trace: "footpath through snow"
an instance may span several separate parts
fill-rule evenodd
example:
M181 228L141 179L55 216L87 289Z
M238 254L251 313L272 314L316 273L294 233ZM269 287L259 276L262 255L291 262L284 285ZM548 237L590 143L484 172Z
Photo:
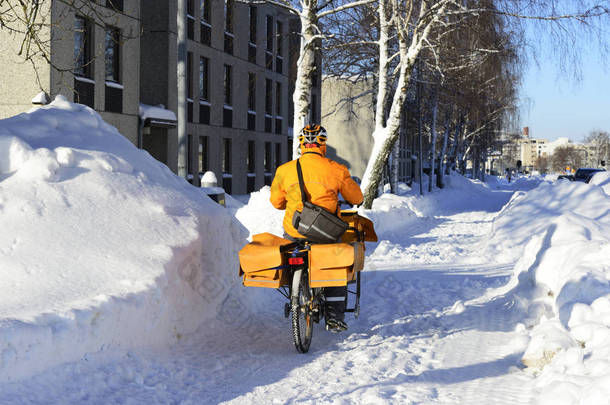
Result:
M268 187L252 194L246 206L229 197L229 209L223 209L120 136L91 109L59 99L47 107L0 122L0 289L11 292L0 297L0 404L79 404L322 403L345 404L391 403L410 404L608 404L610 371L610 180L606 173L597 174L590 185L525 177L510 184L492 177L486 184L451 175L449 188L422 197L402 184L399 195L383 194L364 215L374 220L381 241L368 245L360 319L348 315L349 331L335 336L316 326L310 354L298 355L292 346L289 321L283 318L283 297L271 290L242 287L237 277L236 252L252 234L267 231L280 234L282 213L270 207Z

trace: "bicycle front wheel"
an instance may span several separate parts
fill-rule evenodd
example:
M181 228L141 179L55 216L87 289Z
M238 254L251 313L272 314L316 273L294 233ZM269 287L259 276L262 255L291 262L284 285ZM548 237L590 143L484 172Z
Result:
M302 269L294 271L292 280L291 299L292 328L293 332L293 340L296 348L299 353L306 353L309 349L311 343L313 328L313 320L310 306L311 302L311 292L308 285L307 274Z

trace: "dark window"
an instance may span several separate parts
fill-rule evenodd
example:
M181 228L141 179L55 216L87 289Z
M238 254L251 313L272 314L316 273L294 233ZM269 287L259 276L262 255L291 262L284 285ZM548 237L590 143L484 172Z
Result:
M225 0L224 5L225 30L225 32L232 33L233 33L233 0Z
M187 84L187 98L192 100L193 96L193 55L190 51L187 54L187 64L186 68Z
M249 42L253 44L256 44L257 40L257 10L256 6L250 6L249 9L250 30L249 35Z
M192 100L190 99L188 100L187 101L187 121L189 122L193 122L193 117L194 113L193 108L194 110L194 104Z
M232 177L229 176L225 177L223 175L223 188L227 194L232 194Z
M194 40L194 27L195 23L194 10L194 0L187 0L187 35L188 39L193 40Z
M232 119L233 111L231 107L227 106L223 107L223 126L228 128L232 127Z
M120 68L119 70L120 52L119 48L120 40L120 32L118 28L108 27L105 34L105 80L120 83Z
M208 58L202 57L200 58L199 75L199 99L205 101L209 101L209 62Z
M255 44L249 43L248 48L248 60L251 64L252 63L256 64L257 50L257 48Z
M229 65L224 65L224 105L228 106L232 106L232 67Z
M92 78L92 64L91 55L92 33L90 21L85 18L77 15L74 22L74 74L81 77Z
M123 11L123 0L106 0L106 7L111 8L112 8L117 11Z
M273 52L273 17L267 14L266 19L266 50Z
M200 15L201 19L200 34L200 42L210 47L211 43L211 0L200 0Z
M211 26L206 23L202 22L201 24L200 35L200 42L205 45L210 46L211 44Z
M272 80L268 79L266 79L265 86L265 112L268 116L273 114L273 99L272 101L273 95L272 90L273 84Z
M248 73L248 100L247 123L247 130L256 130L256 73Z
M283 56L283 25L281 21L277 21L276 24L276 28L277 48L276 46L277 55L282 56Z
M208 136L199 136L198 155L198 172L201 174L205 173L208 169Z
M122 113L122 109L123 89L115 85L111 82L106 82L105 89L105 111L109 112Z
M255 155L255 141L253 140L249 140L248 142L248 146L247 165L248 173L255 173L255 160L256 162Z
M201 21L210 24L211 22L211 1L213 0L200 0L200 13Z
M248 194L254 192L255 190L256 177L254 173L249 173L247 177L247 190L246 190Z
M256 130L256 114L251 112L248 112L247 117L247 129L250 130Z
M74 84L74 102L86 105L94 109L94 95L95 83L87 79L88 80L79 79L79 77L75 77Z
M280 82L276 83L276 96L275 115L278 116L282 117L282 87Z
M281 134L283 125L282 126L283 120L281 117L276 117L275 122L275 133L277 134Z
M265 51L265 66L267 69L272 70L273 68L273 57L272 52L268 51Z
M283 59L280 55L276 56L276 72L282 74L283 72Z
M232 159L232 149L231 151L232 144L231 139L227 138L226 138L224 139L223 140L223 157L222 162L223 166L222 167L223 173L229 174L232 173L232 167L231 169Z
M210 121L210 105L206 103L201 103L200 101L199 110L199 123L209 125Z
M255 112L256 110L256 74L254 73L249 73L248 76L248 110Z
M265 142L264 166L265 172L271 172L272 168L272 146L271 142Z
M280 166L282 164L281 153L281 143L276 143L275 146L275 166L276 168Z
M225 52L232 55L233 53L233 45L234 35L230 33L225 32L224 35L224 52Z

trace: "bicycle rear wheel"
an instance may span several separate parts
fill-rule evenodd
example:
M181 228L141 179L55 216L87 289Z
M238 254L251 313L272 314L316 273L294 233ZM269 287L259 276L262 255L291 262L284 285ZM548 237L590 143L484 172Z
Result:
M311 292L308 285L307 274L302 269L294 271L293 276L291 294L291 306L292 322L293 340L296 348L299 353L306 353L309 349L311 343L313 328L313 319L310 306L311 298Z

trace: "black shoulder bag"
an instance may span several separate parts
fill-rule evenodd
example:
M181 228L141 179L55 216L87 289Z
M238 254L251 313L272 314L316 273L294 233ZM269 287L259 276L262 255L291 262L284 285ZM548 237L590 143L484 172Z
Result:
M316 243L335 243L344 233L348 229L348 224L322 207L316 205L308 201L306 193L300 161L297 159L297 171L303 206L302 211L295 211L293 218L293 225L298 232L309 240Z

